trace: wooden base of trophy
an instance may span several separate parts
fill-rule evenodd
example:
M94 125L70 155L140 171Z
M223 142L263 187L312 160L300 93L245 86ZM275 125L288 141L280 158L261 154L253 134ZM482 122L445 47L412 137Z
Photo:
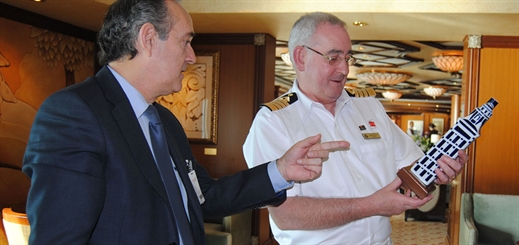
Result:
M422 199L424 198L436 189L435 185L431 184L427 186L425 186L412 174L410 170L412 166L411 166L404 168L400 169L397 173L397 175L402 181L402 189L406 190L410 190L415 193L415 195Z

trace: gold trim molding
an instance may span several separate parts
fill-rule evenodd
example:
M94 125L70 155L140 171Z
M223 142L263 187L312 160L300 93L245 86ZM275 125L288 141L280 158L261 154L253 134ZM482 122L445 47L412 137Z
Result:
M254 37L254 45L259 46L264 46L266 41L265 40L265 34L261 33L263 34L255 34Z
M468 48L479 49L481 49L481 35L469 35L468 38Z

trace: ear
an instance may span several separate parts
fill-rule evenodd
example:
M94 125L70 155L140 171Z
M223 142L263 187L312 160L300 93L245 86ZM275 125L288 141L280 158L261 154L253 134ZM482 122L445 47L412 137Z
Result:
M146 23L140 28L136 44L136 45L138 52L149 57L150 56L152 55L152 51L157 40L158 36L156 31L154 27L151 23Z
M303 46L298 46L294 48L293 53L293 60L294 64L293 65L294 69L298 70L299 71L304 71L305 69L305 50Z

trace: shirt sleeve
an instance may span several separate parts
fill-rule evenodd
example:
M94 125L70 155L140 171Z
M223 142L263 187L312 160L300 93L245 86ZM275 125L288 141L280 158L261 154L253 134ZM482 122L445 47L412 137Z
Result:
M251 168L264 163L272 161L274 159L279 159L295 142L290 139L287 131L281 119L279 118L266 108L262 108L257 114L253 122L248 135L243 146L243 152L245 160L249 168Z
M249 133L243 147L243 152L247 165L251 168L263 163L268 162L268 174L271 180L275 192L278 193L294 186L294 182L288 182L283 178L276 165L276 160L272 161L272 159L279 159L293 144L287 136L287 134L283 128L283 123L269 110L263 107L257 114L250 129Z
M270 162L267 168L269 177L270 177L274 190L277 193L292 187L294 185L294 181L288 182L283 178L276 165L276 160L271 162Z

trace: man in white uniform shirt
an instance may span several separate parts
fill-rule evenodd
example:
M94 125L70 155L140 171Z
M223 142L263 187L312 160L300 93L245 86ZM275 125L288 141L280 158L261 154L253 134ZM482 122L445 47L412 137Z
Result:
M424 154L414 143L387 115L382 105L374 97L359 95L370 91L345 91L344 87L349 69L354 62L351 55L351 41L343 21L330 14L317 12L302 16L294 25L289 40L289 49L297 76L293 86L288 93L261 108L255 118L243 148L246 161L251 168L282 155L294 143L311 135L322 134L322 141L345 140L350 142L350 150L330 153L329 158L324 164L321 177L309 182L299 182L287 191L287 201L276 207L268 206L272 230L276 240L281 244L391 244L391 229L389 217L421 206L431 200L431 196L421 199L411 196L410 191L402 195L398 190L402 181L395 176L399 169L412 164ZM461 170L467 160L466 152L460 151L460 158L455 160L444 155L438 162L436 184L448 184Z

